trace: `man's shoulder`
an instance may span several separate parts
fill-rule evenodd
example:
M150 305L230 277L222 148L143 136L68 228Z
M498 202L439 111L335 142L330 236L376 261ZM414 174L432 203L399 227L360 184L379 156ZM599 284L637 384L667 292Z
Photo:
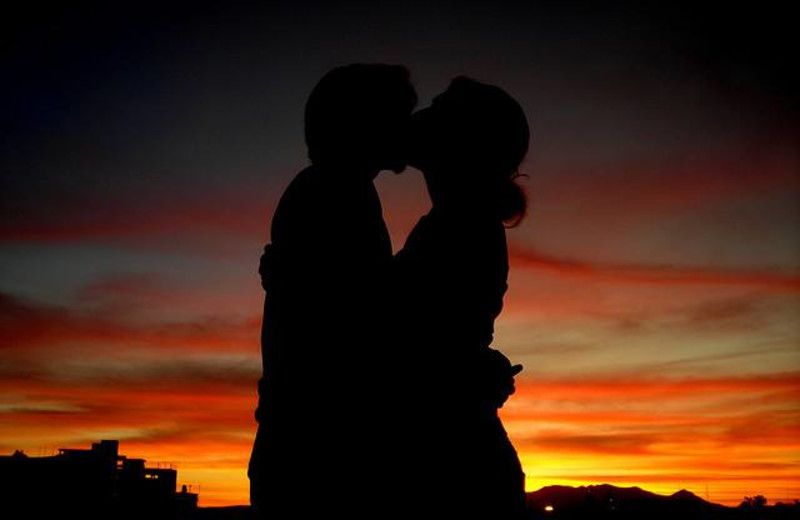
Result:
M349 199L352 195L349 191L338 182L336 176L318 166L311 165L298 172L289 184L280 199L272 219L272 232L273 240L281 236L285 237L287 233L295 234L295 230L305 230L309 227L319 228L333 225L337 222L347 219L353 205Z
M283 198L295 196L308 193L314 193L316 190L316 186L322 183L324 179L317 167L311 165L304 168L299 172L295 176L289 184L284 193Z
M326 190L324 184L324 176L322 176L317 168L312 165L305 168L296 174L285 190L281 197L277 208L276 213L292 213L298 209L302 209L304 212L316 206L319 199Z

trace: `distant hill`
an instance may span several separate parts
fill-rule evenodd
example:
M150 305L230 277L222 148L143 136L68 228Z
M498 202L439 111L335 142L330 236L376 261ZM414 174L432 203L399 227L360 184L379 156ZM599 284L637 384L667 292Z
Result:
M638 487L618 487L606 484L575 487L565 486L548 486L534 492L527 493L527 501L532 519L545 518L554 519L641 519L648 520L671 519L685 520L716 519L732 520L791 519L800 519L800 508L787 506L781 507L766 507L758 509L733 508L709 502L687 490L681 490L671 495L661 495L644 490Z
M607 520L752 520L800 520L800 509L796 506L769 506L757 509L730 507L708 502L687 490L681 490L671 495L660 495L635 487L618 487L606 484L576 487L564 486L548 486L534 492L527 493L529 512L528 520ZM195 520L250 520L252 516L248 506L232 506L231 507L199 508ZM393 517L376 515L376 519ZM469 496L460 498L468 501Z
M249 506L229 506L227 507L217 507L199 508L196 515L196 520L255 520L253 515L251 513Z

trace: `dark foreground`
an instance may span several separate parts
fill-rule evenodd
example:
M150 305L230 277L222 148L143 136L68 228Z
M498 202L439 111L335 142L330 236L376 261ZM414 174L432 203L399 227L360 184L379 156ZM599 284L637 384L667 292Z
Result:
M584 487L550 486L528 494L529 520L549 519L570 520L640 520L680 519L684 520L800 520L800 503L735 507L729 507L706 501L690 492L683 490L669 496L655 494L636 487L624 488L606 485ZM200 508L195 517L199 520L250 520L252 516L248 506L234 506L217 508ZM420 512L419 518L425 518L425 512ZM388 511L384 518L390 518L392 514ZM382 517L379 513L376 518Z

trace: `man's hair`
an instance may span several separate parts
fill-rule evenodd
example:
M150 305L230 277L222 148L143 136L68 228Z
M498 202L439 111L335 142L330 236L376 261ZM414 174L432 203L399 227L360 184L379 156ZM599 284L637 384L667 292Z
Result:
M409 71L404 66L383 64L351 64L333 69L320 80L311 93L305 107L305 138L311 163L341 159L360 149L379 136L372 135L383 119L410 114L417 102L417 95L410 81Z

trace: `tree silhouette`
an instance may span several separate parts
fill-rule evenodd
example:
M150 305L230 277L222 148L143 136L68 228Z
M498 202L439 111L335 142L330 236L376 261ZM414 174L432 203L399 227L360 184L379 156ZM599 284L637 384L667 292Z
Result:
M766 506L767 502L767 498L762 495L756 495L754 496L745 496L743 501L739 506L740 508L755 509L761 509Z

